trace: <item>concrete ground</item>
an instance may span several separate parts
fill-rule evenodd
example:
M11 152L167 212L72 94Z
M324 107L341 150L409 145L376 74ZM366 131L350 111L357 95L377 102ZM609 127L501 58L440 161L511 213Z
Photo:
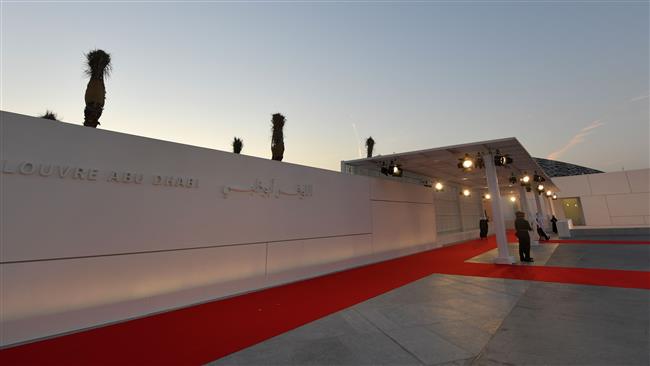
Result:
M308 324L216 361L209 365L522 365L526 364L565 365L650 365L650 291L646 290L435 274ZM532 249L537 265L650 271L650 245L607 245L543 244ZM494 253L489 252L470 260L479 262L488 260Z

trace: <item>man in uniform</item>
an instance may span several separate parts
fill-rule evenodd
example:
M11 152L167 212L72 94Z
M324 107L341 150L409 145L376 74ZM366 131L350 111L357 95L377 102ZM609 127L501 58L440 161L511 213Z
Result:
M534 262L533 258L530 257L530 237L529 233L532 229L529 222L524 218L525 216L524 212L518 211L516 215L515 225L516 235L519 241L519 251L520 261L525 262Z

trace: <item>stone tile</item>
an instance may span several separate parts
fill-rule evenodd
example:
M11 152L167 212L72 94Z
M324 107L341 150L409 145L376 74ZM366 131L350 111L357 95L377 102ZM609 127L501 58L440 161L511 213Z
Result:
M604 244L586 245L573 245L560 245L547 265L552 266L556 266L580 268L593 268L646 271L650 271L650 245L630 245L616 244L608 245Z
M349 351L358 357L357 365L422 365L422 363L412 354L394 340L382 333L374 333L370 334L338 337ZM337 365L340 363L332 363Z
M412 304L399 307L395 307L383 311L384 315L394 324L396 324L400 327L407 327L417 325L423 325L452 320L461 320L467 318L467 317L464 313L445 306L430 304Z
M356 311L376 327L381 330L394 329L401 327L399 323L394 322L393 320L386 316L386 311L391 308L378 308L370 307L372 308L362 307L355 307L354 310Z
M480 360L491 360L506 363L522 364L529 363L556 364L605 364L646 365L650 362L648 344L648 316L638 318L633 322L614 322L599 316L585 304L580 309L591 312L595 316L585 317L575 308L573 314L558 312L552 305L553 299L557 300L549 290L546 294L550 302L545 309L516 306L481 355ZM626 311L619 307L618 311Z
M315 321L298 328L283 335L287 340L309 340L333 337L351 334L362 334L380 331L375 326L359 313L351 309L346 309Z
M425 327L421 326L415 326L417 327L401 328L387 331L387 334L398 343L425 364L429 365L465 359L472 357L471 353L457 346Z
M455 360L453 361L445 362L432 365L430 366L469 366L473 364L474 358L469 358L467 359Z
M300 342L296 343L292 350L290 359L287 364L294 365L330 365L334 364L341 365L357 365L361 362L358 355L350 350L338 337L334 338L327 338L314 340L307 342Z
M279 338L272 339L228 356L209 364L210 366L233 365L248 365L252 366L261 365L327 365L325 364L351 365L358 364L359 360L355 354L351 353L337 337L306 341L290 341Z
M437 323L426 326L426 328L435 333L447 341L469 352L474 356L478 355L494 334L482 328L467 321L450 321L446 322Z

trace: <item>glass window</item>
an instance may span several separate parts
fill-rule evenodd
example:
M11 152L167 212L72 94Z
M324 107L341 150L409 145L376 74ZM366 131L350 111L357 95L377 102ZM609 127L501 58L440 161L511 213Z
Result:
M583 213L580 198L575 198L565 198L561 199L562 208L567 219L572 219L573 225L577 226L581 226L585 225Z

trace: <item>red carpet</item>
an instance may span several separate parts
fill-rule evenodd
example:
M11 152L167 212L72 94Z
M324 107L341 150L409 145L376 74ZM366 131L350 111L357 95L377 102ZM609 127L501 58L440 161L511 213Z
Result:
M487 241L476 240L329 275L209 303L11 348L0 351L0 365L149 365L153 364L198 365L214 360L337 311L348 307L434 273L607 286L644 289L650 289L650 272L552 267L510 266L463 262L495 247L494 237Z
M589 240L567 239L552 239L548 241L540 241L541 244L549 243L568 244L627 244L650 245L650 241L626 240Z

